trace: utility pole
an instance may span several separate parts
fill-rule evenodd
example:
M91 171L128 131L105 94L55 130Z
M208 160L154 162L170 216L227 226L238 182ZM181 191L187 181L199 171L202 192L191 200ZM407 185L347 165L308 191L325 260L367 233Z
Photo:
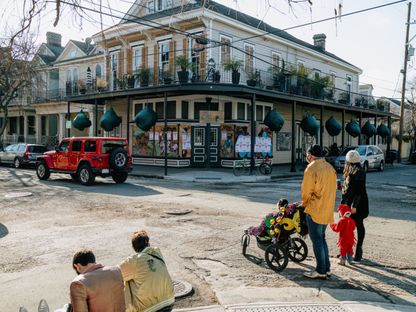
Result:
M410 17L411 15L411 2L409 2L408 5L408 13L406 27L406 35L405 48L404 65L403 72L402 95L401 100L400 123L399 137L398 148L398 161L400 164L401 160L402 144L403 138L404 116L405 97L406 87L407 62L408 62L409 40Z

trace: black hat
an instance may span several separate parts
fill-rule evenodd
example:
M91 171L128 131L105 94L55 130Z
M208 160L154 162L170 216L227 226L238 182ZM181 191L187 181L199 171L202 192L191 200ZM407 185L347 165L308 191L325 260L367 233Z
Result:
M316 157L322 157L323 155L322 149L320 145L314 145L308 149L307 153L308 153Z

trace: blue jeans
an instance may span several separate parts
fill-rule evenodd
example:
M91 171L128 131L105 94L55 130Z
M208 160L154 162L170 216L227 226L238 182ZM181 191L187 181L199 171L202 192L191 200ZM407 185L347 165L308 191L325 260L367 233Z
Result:
M306 215L307 222L309 231L309 235L312 242L314 254L316 259L316 271L321 274L324 274L330 271L330 267L329 254L327 243L325 237L325 233L327 225L318 224L313 221L310 215Z

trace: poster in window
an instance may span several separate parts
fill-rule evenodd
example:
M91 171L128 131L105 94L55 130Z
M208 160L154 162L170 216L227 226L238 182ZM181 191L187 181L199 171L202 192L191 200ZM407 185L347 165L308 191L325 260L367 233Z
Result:
M276 151L290 151L291 149L291 133L289 132L279 132L276 136Z

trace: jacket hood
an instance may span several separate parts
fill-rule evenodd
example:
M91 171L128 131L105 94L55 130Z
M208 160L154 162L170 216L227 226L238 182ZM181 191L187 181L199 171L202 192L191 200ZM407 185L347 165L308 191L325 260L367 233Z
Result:
M146 248L141 252L143 253L147 253L147 254L156 256L160 258L163 258L162 254L159 248L157 247L152 247L150 246Z
M337 212L338 211L342 217L349 217L351 214L351 210L349 206L344 204L340 204L342 205L339 205Z

